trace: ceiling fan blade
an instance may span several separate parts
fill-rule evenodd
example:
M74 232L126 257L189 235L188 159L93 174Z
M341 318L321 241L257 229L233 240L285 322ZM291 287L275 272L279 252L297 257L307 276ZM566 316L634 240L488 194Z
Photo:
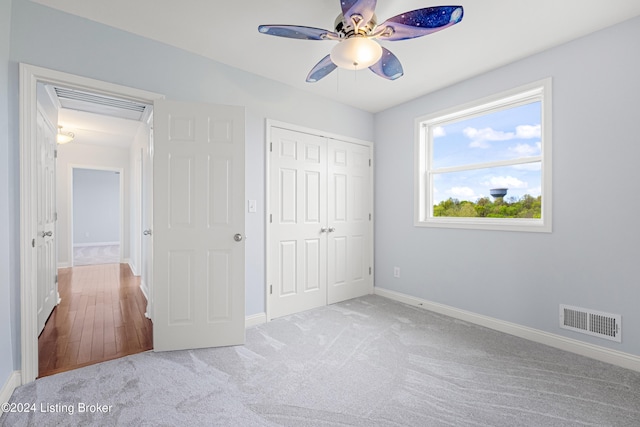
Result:
M309 73L306 79L306 82L316 82L320 80L329 74L337 68L337 67L332 61L329 54L317 64L314 67Z
M403 13L387 20L376 28L375 34L382 39L392 41L409 39L424 36L444 29L456 24L462 20L463 16L463 6L440 6L420 9Z
M339 35L331 31L318 28L290 25L260 25L257 30L263 34L296 39L311 40L323 40L333 38L338 39Z
M370 70L379 76L389 80L395 80L403 75L403 69L401 64L397 57L391 52L387 49L382 46L383 53L381 59L375 64L369 67Z
M373 17L377 1L375 0L341 0L341 6L344 18L349 22L354 16L357 21L361 21L362 24L367 24ZM360 22L354 22L354 24L360 24Z

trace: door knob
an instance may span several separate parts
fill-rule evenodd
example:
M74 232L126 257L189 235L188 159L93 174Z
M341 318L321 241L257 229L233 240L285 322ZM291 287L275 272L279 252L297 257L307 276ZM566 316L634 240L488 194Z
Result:
M322 227L320 231L322 233L327 232L328 230L328 228Z
M335 232L336 228L335 230L335 227L330 227L328 230L329 233Z
M234 235L234 240L237 242L239 242L243 240L243 236L239 233Z
M51 237L53 233L52 231L44 232L44 230L41 234L41 237Z
M143 235L148 236L152 235L152 233L151 229L148 229L143 231Z

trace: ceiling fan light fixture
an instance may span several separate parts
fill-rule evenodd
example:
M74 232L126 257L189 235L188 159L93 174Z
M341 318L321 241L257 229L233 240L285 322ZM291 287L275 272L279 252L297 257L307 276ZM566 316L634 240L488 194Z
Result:
M369 38L360 36L344 39L333 48L330 55L332 62L339 67L352 70L358 70L367 68L379 61L382 56L382 47L375 41Z
M62 126L58 126L58 132L56 136L56 142L59 144L65 144L70 142L73 141L73 140L75 136L73 132L63 132L62 130Z

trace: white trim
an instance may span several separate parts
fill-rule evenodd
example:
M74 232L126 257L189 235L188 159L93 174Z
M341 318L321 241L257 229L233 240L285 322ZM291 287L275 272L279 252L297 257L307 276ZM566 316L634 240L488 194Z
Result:
M36 252L30 243L36 235L36 220L35 216L36 198L34 171L36 155L34 151L37 95L36 87L38 82L55 84L123 98L151 104L157 99L165 98L159 94L70 74L22 63L19 63L19 72L20 172L20 248L21 346L21 367L22 385L34 381L38 374L37 291Z
M20 371L13 371L10 375L5 383L0 390L0 404L7 403L10 399L15 389L21 385L21 375ZM0 418L4 412L0 409Z
M342 141L358 144L371 147L374 146L372 142L356 138L349 137L325 131L292 124L270 119L266 119L267 141L267 148L271 135L270 128L276 127L298 132L310 134L312 135L330 139L336 139Z
M141 281L140 288L144 296L147 301L149 300L148 294L150 293L146 284L142 279Z
M140 287L141 291L147 302L147 310L144 314L147 319L153 320L151 316L150 310L148 309L149 305L148 303L149 301L149 291L148 287L145 282L141 279Z
M58 262L57 264L57 268L59 269L64 268L70 268L71 266L69 262Z
M73 246L74 248L79 247L83 247L104 246L120 246L120 242L96 242L94 243L74 243Z
M552 80L550 77L477 100L416 118L414 124L414 226L421 227L456 228L510 231L543 232L552 232L552 93ZM431 149L429 125L436 125L440 122L473 117L506 108L511 108L531 101L538 98L541 100L542 150L541 156L444 168L428 171L426 164L432 156ZM433 217L433 175L446 172L472 170L482 167L491 167L530 163L538 161L542 162L541 178L542 210L540 219L500 218Z
M267 318L266 313L260 313L252 315L246 317L245 322L245 328L248 328L264 324L267 322Z
M375 287L374 291L376 295L421 308L505 333L559 349L625 368L640 372L640 356L634 355L550 333L505 321L474 313L438 303L432 302L391 290Z

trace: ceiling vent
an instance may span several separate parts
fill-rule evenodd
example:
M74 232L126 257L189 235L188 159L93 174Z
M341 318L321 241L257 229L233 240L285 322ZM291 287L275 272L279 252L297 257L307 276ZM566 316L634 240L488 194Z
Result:
M59 101L62 108L93 113L137 121L141 121L145 114L145 110L150 106L134 101L81 91L76 89L70 89L59 87L52 87Z

